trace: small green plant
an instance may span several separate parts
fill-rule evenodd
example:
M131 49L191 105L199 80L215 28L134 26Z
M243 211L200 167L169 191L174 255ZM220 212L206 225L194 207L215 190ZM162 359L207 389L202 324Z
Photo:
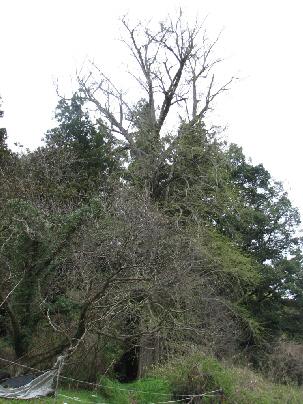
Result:
M172 396L169 383L167 380L159 378L152 378L141 379L131 383L123 384L105 377L101 377L100 384L103 386L101 390L102 395L112 404L128 404L132 403L141 404L147 404L155 401L159 401L159 396L163 402L164 401L170 400Z

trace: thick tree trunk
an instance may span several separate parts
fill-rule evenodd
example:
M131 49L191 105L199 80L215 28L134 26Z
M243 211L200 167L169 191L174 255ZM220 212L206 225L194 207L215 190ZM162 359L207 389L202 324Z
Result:
M139 350L138 357L138 378L144 377L149 368L153 365L159 363L161 356L161 341L160 334L158 333L154 335L144 335L141 337Z
M26 337L22 331L21 329L16 315L12 309L8 302L5 302L3 306L7 313L10 320L11 326L11 331L13 343L13 347L15 354L15 358L20 358L27 354L28 350L28 346Z

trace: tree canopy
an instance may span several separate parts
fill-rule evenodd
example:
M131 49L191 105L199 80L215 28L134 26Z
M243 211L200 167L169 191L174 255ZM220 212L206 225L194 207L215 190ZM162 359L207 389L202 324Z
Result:
M188 26L181 12L176 18L169 18L157 25L132 24L122 19L125 35L124 41L135 63L130 73L138 87L138 99L128 99L126 88L121 88L101 69L92 63L89 74L77 76L78 88L70 98L61 98L56 109L57 126L46 133L43 145L36 150L17 154L7 149L5 132L0 131L0 271L1 275L0 314L0 345L28 364L43 366L74 341L83 341L82 350L97 346L105 364L113 360L119 370L126 353L136 364L136 375L143 374L146 367L178 351L185 352L192 346L208 349L218 356L227 356L245 350L254 357L269 344L282 336L302 341L302 311L303 297L301 240L298 236L299 212L292 205L284 189L261 164L255 165L245 156L240 146L222 141L217 128L209 127L207 118L217 97L228 89L234 78L217 84L215 73L220 60L214 53L217 40L210 41L203 25Z

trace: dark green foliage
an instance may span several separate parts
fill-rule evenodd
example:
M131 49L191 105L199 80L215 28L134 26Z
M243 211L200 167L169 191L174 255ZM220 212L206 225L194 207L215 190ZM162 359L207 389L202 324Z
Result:
M48 133L47 144L42 148L15 158L14 169L6 172L15 182L15 188L9 187L3 177L0 238L2 252L1 261L3 274L9 270L14 275L7 284L3 284L3 296L21 279L0 319L8 327L5 335L19 357L28 352L34 339L49 328L46 314L54 317L79 336L84 329L80 322L88 296L82 287L91 279L90 293L98 297L98 290L117 267L140 268L141 273L149 274L157 269L163 271L162 280L152 292L148 305L141 303L146 297L143 284L137 288L131 282L126 289L115 289L115 293L127 291L129 308L110 325L102 326L102 332L117 334L137 334L140 327L153 328L159 319L167 346L173 347L172 338L179 341L180 347L185 342L208 345L219 357L235 351L241 346L255 352L283 333L300 340L302 334L300 323L302 303L302 259L294 233L299 219L280 184L274 183L265 168L247 162L241 150L233 145L227 151L224 144L217 142L215 134L209 134L202 123L182 124L170 155L160 167L156 178L157 190L150 199L144 195L144 176L138 176L138 164L143 164L148 173L147 157L153 166L154 153L147 146L143 159L131 156L122 181L117 182L121 174L114 146L108 139L108 132L104 125L101 132L92 124L79 96L75 95L70 102L62 101L58 111L59 127ZM188 322L197 329L197 336L183 331L177 339L171 331L175 321L184 324ZM138 141L141 149L151 132L141 133L142 127L138 122ZM163 320L163 312L172 305L174 322L168 317ZM136 336L120 346L128 347L141 343ZM137 114L141 120L145 105L140 105ZM182 290L177 286L182 272ZM53 338L64 345L65 338ZM44 295L43 309L38 305ZM292 258L286 255L292 251ZM90 315L97 315L94 309Z
M59 123L58 127L48 131L45 137L47 147L42 151L46 154L50 152L54 155L63 151L66 153L66 158L64 170L68 173L65 177L65 187L69 182L72 189L83 198L87 193L91 194L98 190L99 192L106 188L106 181L113 172L118 171L119 163L118 155L114 151L114 145L113 140L109 133L109 129L100 121L94 124L90 119L88 111L84 110L84 101L78 93L75 93L70 100L61 99L58 104L56 111L56 118ZM62 163L62 154L59 158Z
M263 165L259 165L255 166L247 162L240 148L235 145L231 145L228 151L227 155L230 161L230 165L231 180L236 187L238 191L240 199L240 205L232 217L227 217L228 226L222 220L220 224L223 231L238 242L244 250L249 251L261 263L267 260L276 260L281 258L291 251L298 241L295 235L295 229L299 225L300 221L298 210L293 207L287 195L280 183L273 181L268 171L264 169Z
M5 128L1 128L0 126L0 170L5 163L8 158L11 154L7 146L7 132ZM3 118L4 114L4 111L2 111L2 99L0 96L0 118Z
M189 124L183 123L179 130L179 139L175 147L170 163L166 168L167 174L167 178L161 184L163 189L162 194L165 201L165 209L172 214L186 220L207 223L211 225L222 215L228 202L226 184L226 171L225 164L221 149L222 145L217 142L213 134L209 134L202 124L199 122L195 124Z

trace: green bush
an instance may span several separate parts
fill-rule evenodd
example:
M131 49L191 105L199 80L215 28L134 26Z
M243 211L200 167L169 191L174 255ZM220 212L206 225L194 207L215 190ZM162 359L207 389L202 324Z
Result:
M171 387L173 393L173 397L177 399L178 395L203 394L214 390L223 389L226 404L271 404L276 403L287 404L296 404L303 403L303 390L292 386L285 386L272 383L259 374L247 368L241 368L228 364L224 365L214 358L206 356L202 354L196 354L189 357L177 359L160 367L154 369L151 374L156 377L167 381ZM211 402L211 398L204 398L203 403Z
M225 395L229 396L232 390L232 379L227 369L224 368L216 359L198 354L190 357L177 359L161 367L155 369L152 373L153 375L165 380L168 382L175 398L181 395L187 395L200 394L216 390L223 389Z

